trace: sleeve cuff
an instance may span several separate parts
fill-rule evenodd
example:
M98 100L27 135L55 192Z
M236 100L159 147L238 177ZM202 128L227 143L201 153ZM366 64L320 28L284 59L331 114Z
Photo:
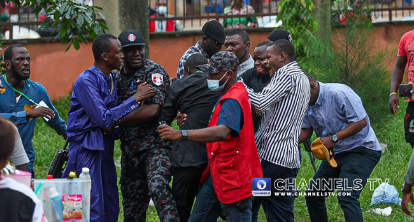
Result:
M17 112L16 115L16 123L26 123L28 121L27 116L27 111L19 111L21 112Z
M122 110L123 111L116 119L116 121L118 121L122 118L127 115L140 106L136 100L132 97L131 97L126 100L125 100L123 104L124 104Z

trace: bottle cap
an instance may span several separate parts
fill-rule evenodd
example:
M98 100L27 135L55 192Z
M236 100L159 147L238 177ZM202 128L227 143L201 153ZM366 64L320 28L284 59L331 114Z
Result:
M89 174L90 171L89 168L85 167L82 168L82 173L85 174Z
M54 179L53 175L47 175L47 179Z

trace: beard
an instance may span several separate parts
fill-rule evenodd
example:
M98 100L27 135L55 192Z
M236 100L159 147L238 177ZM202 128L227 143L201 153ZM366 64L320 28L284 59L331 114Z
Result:
M11 70L14 77L19 80L25 80L29 79L30 75L30 74L26 76L21 74L18 72L12 62L11 65Z

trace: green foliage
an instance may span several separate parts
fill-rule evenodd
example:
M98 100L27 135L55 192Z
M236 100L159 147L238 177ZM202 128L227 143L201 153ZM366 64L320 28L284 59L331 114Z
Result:
M96 14L103 19L105 19L102 13L103 8L96 6L90 6L79 3L72 0L57 0L53 1L45 0L0 0L0 3L4 6L6 2L12 2L18 6L28 7L29 6L33 6L37 15L41 10L45 10L46 14L46 18L40 28L52 27L60 32L56 38L60 38L62 43L68 43L66 51L73 45L77 51L80 47L79 42L88 43L86 36L92 39L105 32L109 28L102 22L97 20Z
M312 0L283 0L277 5L280 11L277 16L277 21L282 20L283 24L281 28L282 28L290 32L293 38L293 43L295 47L297 60L302 66L307 64L305 62L310 50L308 46L309 42L309 36L316 32L318 25L316 20L312 11L314 7Z
M319 41L314 35L309 39L310 55L307 60L309 65L312 69L310 71L319 80L325 82L336 82L343 83L351 87L360 96L369 115L372 121L381 121L382 116L389 110L386 107L388 99L387 94L389 87L389 74L386 68L386 63L389 53L379 48L369 41L372 34L373 27L371 23L356 17L353 19L349 19L343 28L339 28L333 31L334 36L332 46Z

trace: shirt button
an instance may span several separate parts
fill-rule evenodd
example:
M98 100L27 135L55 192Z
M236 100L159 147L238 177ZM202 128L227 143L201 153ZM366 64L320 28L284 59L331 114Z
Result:
M212 153L211 151L211 155L214 155L213 151Z

